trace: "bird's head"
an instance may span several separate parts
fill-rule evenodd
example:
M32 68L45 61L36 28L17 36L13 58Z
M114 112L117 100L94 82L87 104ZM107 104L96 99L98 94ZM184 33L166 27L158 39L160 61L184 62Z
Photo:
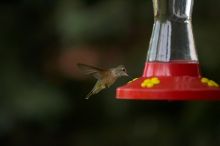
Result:
M113 72L114 76L119 77L125 76L129 76L127 73L127 71L124 65L121 65L117 66L117 67L112 69L112 74Z

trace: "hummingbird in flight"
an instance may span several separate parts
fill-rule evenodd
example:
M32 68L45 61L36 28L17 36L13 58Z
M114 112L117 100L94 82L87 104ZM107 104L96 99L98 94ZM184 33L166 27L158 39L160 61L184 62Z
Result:
M126 76L130 77L129 76L127 73L127 71L124 65L120 65L114 68L106 69L104 69L96 67L89 65L78 63L77 65L78 67L84 74L93 76L93 77L97 79L97 81L93 88L87 95L85 98L85 99L89 99L90 97L91 96L98 93L102 90L108 88L113 84L114 84L116 80L120 77Z

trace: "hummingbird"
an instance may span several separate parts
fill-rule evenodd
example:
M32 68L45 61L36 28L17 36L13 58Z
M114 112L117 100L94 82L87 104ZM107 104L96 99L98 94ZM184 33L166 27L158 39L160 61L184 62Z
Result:
M89 99L90 97L91 96L98 93L102 90L108 88L113 84L114 84L116 80L120 77L126 76L130 77L129 76L127 73L127 71L124 65L120 65L114 68L107 69L103 69L98 67L96 67L89 65L78 63L77 65L78 67L84 74L93 76L93 77L97 79L97 81L92 90L89 92L85 98L85 99Z

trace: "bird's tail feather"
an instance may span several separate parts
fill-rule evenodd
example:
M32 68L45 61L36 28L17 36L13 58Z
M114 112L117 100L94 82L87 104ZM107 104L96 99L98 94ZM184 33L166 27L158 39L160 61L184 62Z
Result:
M86 95L85 99L87 99L87 101L90 97L91 96L93 95L93 90L91 91Z
M85 99L89 99L91 95L92 96L94 93L95 95L96 87L98 83L96 83L92 90L86 95Z
M99 81L98 81L93 88L87 95L85 98L85 99L89 99L90 97L91 96L98 93L105 88L105 86L101 86Z

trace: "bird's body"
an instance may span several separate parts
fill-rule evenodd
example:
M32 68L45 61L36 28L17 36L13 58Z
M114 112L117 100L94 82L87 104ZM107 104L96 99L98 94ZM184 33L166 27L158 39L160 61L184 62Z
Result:
M119 66L115 68L107 69L103 69L96 67L84 64L77 64L81 71L88 75L91 75L97 79L97 81L95 85L91 91L86 97L86 99L89 99L89 97L100 92L102 90L106 88L108 88L113 84L114 84L117 79L122 76L128 76L128 75L124 66L122 65Z

